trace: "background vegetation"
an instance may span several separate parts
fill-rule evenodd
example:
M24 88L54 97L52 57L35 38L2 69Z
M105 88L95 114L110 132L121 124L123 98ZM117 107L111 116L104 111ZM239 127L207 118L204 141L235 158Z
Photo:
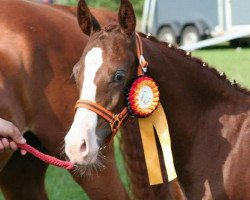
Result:
M89 6L96 7L105 7L111 10L117 11L119 7L120 1L121 0L86 0ZM133 5L134 8L138 16L141 16L143 8L144 0L130 0ZM79 0L56 0L55 2L57 3L69 5L76 5L78 1Z

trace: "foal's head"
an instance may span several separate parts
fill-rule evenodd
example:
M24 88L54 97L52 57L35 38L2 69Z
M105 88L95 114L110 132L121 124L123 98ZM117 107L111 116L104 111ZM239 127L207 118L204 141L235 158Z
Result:
M78 7L78 20L81 30L86 34L90 36L89 41L80 60L75 66L73 72L74 76L80 92L80 100L87 100L98 104L114 113L119 113L124 107L124 90L129 81L135 76L137 71L138 61L136 54L135 31L136 20L132 6L128 0L121 0L118 18L120 24L114 24L101 28L98 22L90 12L84 0L80 0ZM65 139L65 150L72 163L83 165L94 164L97 160L100 149L111 136L111 129L109 123L92 111L86 108L77 108L73 123Z

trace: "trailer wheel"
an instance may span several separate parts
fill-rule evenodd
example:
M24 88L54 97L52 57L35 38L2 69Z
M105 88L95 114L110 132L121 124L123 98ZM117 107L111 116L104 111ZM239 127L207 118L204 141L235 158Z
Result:
M167 42L175 45L177 42L176 35L172 28L170 27L164 27L162 28L161 28L158 34L158 39L164 42Z
M201 38L201 36L198 31L196 27L192 25L188 25L190 26L186 26L183 30L181 36L181 43L183 46L192 44L198 42Z

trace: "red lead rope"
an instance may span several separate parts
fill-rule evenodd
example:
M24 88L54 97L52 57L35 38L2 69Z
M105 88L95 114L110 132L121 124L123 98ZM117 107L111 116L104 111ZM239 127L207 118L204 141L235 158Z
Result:
M55 166L64 168L68 170L69 170L73 169L74 165L70 162L57 159L57 158L44 154L40 152L31 146L27 144L17 144L18 147L34 155L34 156L47 163Z

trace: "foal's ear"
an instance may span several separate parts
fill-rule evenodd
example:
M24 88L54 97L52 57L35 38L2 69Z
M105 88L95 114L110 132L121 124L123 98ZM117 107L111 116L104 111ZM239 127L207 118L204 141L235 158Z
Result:
M128 35L132 35L135 31L136 23L136 19L134 11L132 5L129 0L121 0L121 3L118 16L120 26L121 26L124 32Z
M85 0L79 0L77 9L77 13L78 23L83 33L84 33L90 36L93 33L101 29L99 24L97 20L95 18L91 13L87 5L86 4Z

